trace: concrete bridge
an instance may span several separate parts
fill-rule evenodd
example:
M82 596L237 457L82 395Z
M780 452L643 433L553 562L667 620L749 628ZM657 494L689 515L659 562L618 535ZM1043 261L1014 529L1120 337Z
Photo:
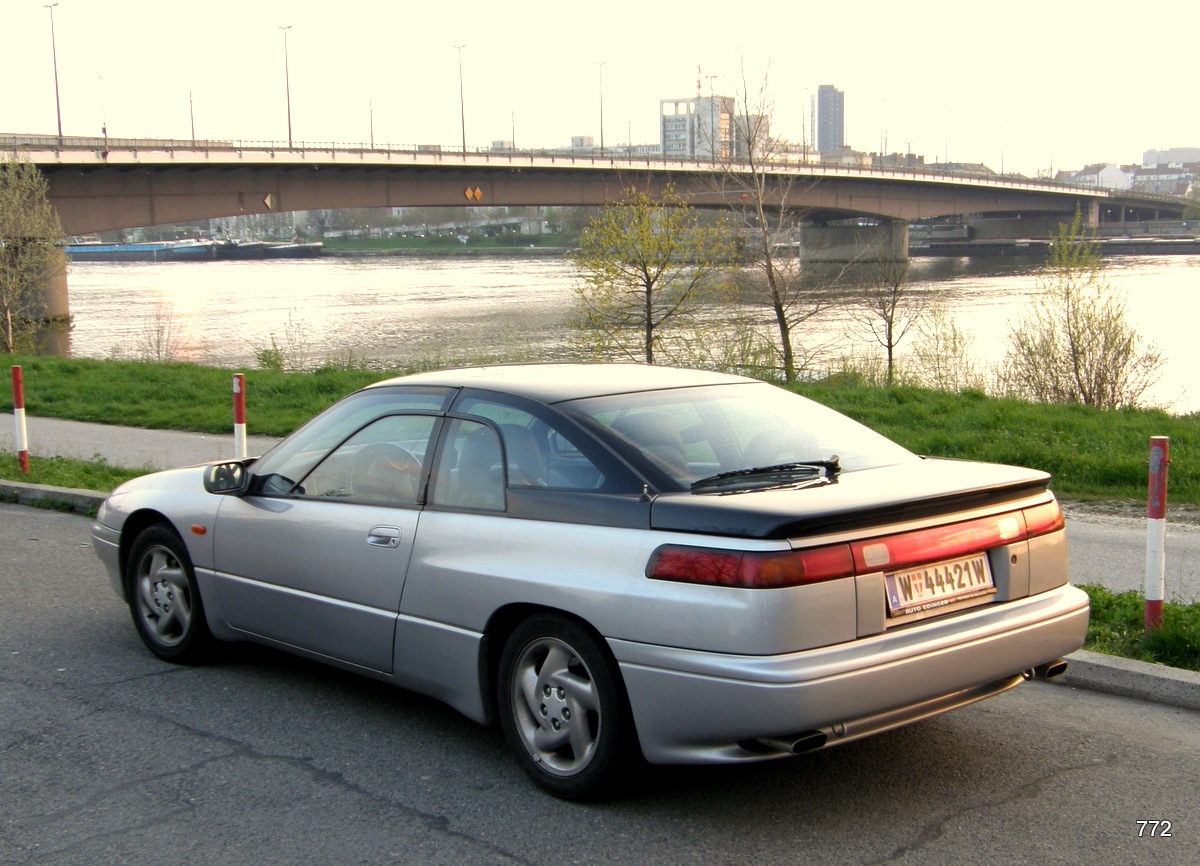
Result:
M444 150L436 146L401 149L342 144L297 144L0 135L0 147L38 165L48 179L51 200L68 235L249 214L340 208L379 208L425 206L599 206L619 200L630 186L658 194L669 184L699 208L737 207L746 201L734 168L715 163L573 150L547 151ZM1092 228L1107 223L1180 217L1185 204L1177 198L1123 193L1044 181L902 169L872 169L779 163L768 166L769 207L788 210L806 224L804 245L820 244L820 257L852 261L865 246L886 257L907 257L908 221L969 214L1003 214L1018 220L1029 236L1048 236L1079 207ZM52 316L69 314L65 278L48 292ZM827 225L856 217L880 220L878 227Z
M700 207L737 206L744 197L727 175L727 167L708 162L608 155L592 151L451 151L430 147L402 150L340 144L296 144L70 138L0 135L0 146L36 163L49 179L50 196L69 235L236 215L335 208L427 206L586 206L610 204L631 186L658 192L668 183ZM1071 215L1078 205L1090 224L1179 217L1184 206L1179 199L1004 177L984 177L906 169L878 170L820 165L772 164L768 169L772 204L798 212L807 222L824 223L856 216L905 221L964 214L998 213L1030 215Z

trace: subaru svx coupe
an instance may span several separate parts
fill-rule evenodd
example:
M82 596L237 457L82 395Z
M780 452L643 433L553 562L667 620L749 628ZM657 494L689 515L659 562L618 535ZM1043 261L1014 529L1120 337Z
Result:
M93 523L94 546L146 647L165 661L203 661L221 641L256 641L434 697L480 723L499 725L523 769L551 794L576 800L611 789L631 760L654 764L762 761L845 743L997 695L1035 676L1053 679L1084 640L1089 612L1086 594L1070 585L1063 515L1042 470L919 456L841 414L775 385L733 375L629 364L495 366L422 373L383 381L347 396L260 457L158 472L123 484L108 497Z

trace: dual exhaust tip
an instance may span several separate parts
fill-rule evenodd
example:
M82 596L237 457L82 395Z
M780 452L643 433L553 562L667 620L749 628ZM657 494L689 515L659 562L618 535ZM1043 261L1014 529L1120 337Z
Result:
M1047 681L1051 681L1059 679L1067 672L1068 664L1065 660L1061 659L1039 665L1032 669L1024 672L1024 676L1027 680L1036 679Z
M741 745L753 751L767 750L795 754L800 754L817 750L826 745L829 736L824 732L815 730L784 738L763 738ZM1021 673L1026 680L1038 679L1045 681L1057 680L1067 673L1068 664L1063 658L1036 666Z

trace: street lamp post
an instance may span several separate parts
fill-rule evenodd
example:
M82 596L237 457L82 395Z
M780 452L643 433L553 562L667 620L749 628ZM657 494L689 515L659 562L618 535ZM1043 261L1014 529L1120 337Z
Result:
M290 77L288 49L288 32L293 25L279 26L283 33L283 37L285 61L285 87L287 108L288 142L289 149L293 147L292 128L292 123L290 99Z
M600 151L603 156L605 148L604 137L604 107L603 84L603 67L607 61L601 61L597 63L599 71L599 97L600 113L599 117L600 121Z
M61 108L57 62L56 43L54 23L54 14L53 9L59 4L56 2L51 4L45 4L43 7L48 9L50 13L50 19L52 42L52 54L54 73L57 120L58 140L60 148L63 143L63 133L61 115Z
M458 65L460 92L460 116L462 139L462 153L465 158L466 152L465 125L465 105L463 81L462 50L466 44L454 45L458 52Z

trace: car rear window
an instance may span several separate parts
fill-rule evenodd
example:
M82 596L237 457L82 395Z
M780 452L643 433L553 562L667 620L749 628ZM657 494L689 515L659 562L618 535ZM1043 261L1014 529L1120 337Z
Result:
M848 417L808 399L764 382L638 392L558 403L560 409L607 435L619 449L636 452L656 465L683 486L714 474L801 461L819 461L838 456L842 471L856 471L917 459L911 452Z

